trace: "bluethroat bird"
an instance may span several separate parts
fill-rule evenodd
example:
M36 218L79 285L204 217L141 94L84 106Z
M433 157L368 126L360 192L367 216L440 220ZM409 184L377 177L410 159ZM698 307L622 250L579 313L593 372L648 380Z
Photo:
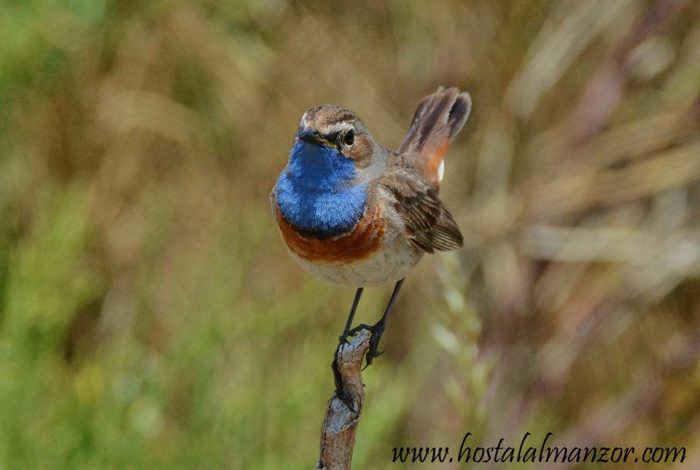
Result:
M449 145L465 124L471 108L470 95L455 88L440 89L423 98L413 116L409 130L397 152L378 144L357 115L348 109L333 105L313 106L302 115L286 167L281 173L271 193L272 210L283 239L293 259L308 271L324 281L357 289L340 342L356 331L350 328L364 287L396 283L381 320L369 328L372 334L366 360L369 365L378 354L378 344L405 277L426 252L455 250L463 245L463 237L451 214L439 198L438 193L444 170L443 158Z

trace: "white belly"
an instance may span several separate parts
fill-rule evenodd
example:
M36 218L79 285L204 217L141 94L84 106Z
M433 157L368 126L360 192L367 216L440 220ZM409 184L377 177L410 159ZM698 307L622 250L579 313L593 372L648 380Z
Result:
M293 258L305 269L320 279L329 283L351 287L375 286L394 283L405 277L410 270L418 263L424 253L404 238L394 233L390 233L385 236L382 248L363 259L349 263L345 262L336 262L308 261L301 258L290 251Z

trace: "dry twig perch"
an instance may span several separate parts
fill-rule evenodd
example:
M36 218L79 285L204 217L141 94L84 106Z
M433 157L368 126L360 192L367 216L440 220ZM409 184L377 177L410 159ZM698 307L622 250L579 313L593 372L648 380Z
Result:
M368 330L363 329L353 336L348 343L340 345L336 353L337 375L336 380L338 388L347 394L344 401L338 394L338 389L334 393L329 402L322 428L320 460L317 464L317 470L346 470L351 468L352 454L355 442L355 436L364 402L364 387L361 376L362 360L369 347L369 342L371 334Z

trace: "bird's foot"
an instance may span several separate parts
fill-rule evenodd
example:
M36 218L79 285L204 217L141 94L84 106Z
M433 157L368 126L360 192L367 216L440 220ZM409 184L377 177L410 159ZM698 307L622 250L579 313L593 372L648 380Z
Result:
M365 356L366 364L365 368L371 364L375 358L379 357L385 351L379 351L378 349L381 338L385 329L385 325L383 321L381 321L374 325L370 329L371 335L369 348Z
M385 322L381 320L374 325L361 324L350 330L346 336L346 338L355 334L362 330L369 330L371 334L369 344L369 348L365 354L366 365L363 370L375 361L373 360L383 354L383 351L379 351L378 349L381 338L385 329Z

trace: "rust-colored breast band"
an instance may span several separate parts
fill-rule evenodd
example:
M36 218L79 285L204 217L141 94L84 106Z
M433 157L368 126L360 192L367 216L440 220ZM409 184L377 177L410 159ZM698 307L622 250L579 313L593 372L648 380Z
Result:
M351 232L339 236L325 239L303 236L291 225L284 218L277 207L275 211L276 220L284 241L291 252L309 261L338 262L350 262L365 258L379 249L386 230L386 223L383 218L380 204L375 203L370 205Z

